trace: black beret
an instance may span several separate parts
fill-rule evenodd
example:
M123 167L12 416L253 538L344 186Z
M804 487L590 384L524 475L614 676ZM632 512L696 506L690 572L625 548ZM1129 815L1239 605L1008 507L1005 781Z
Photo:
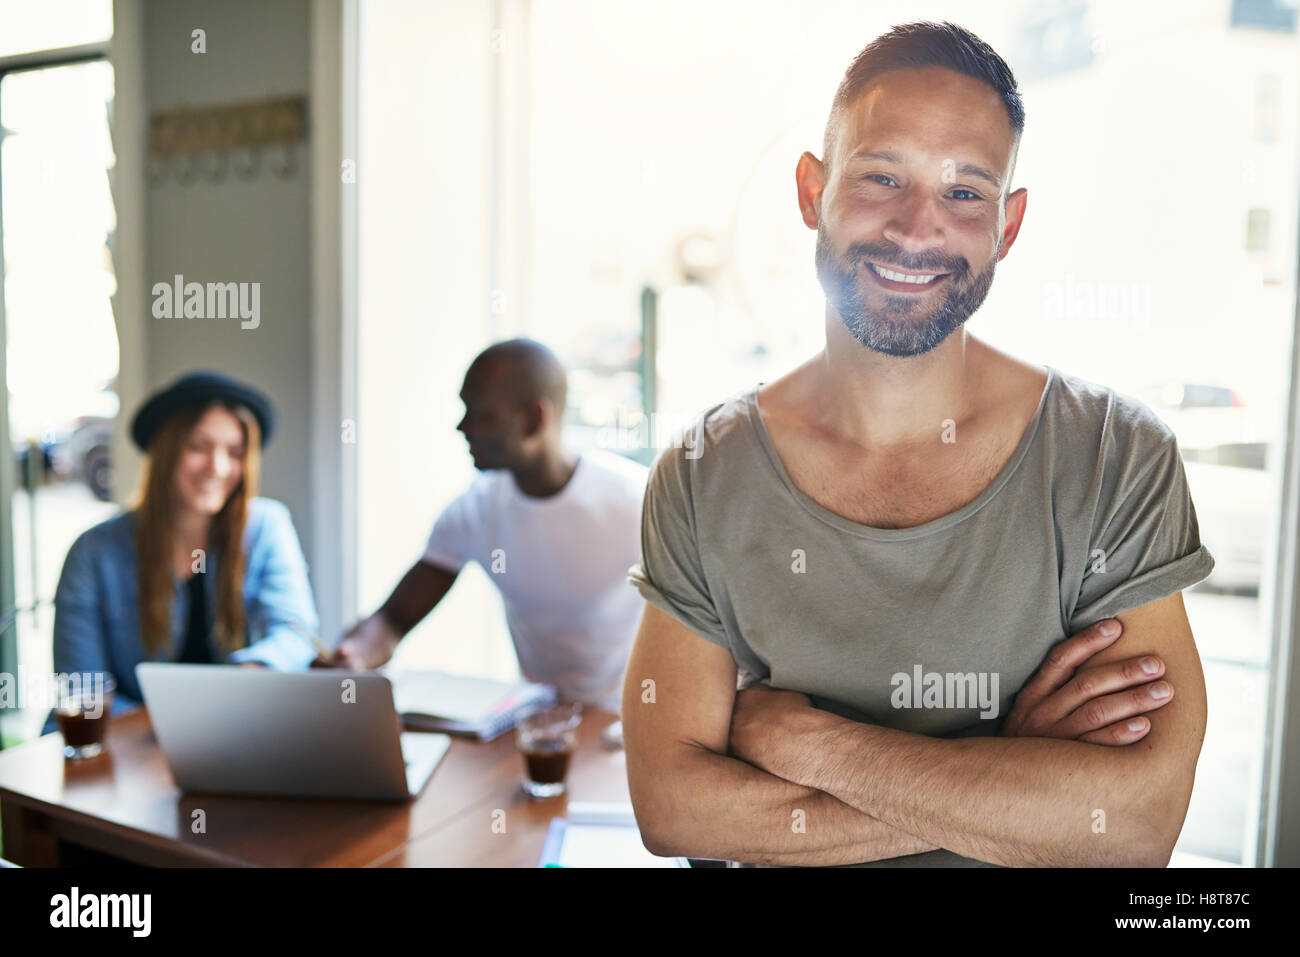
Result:
M186 374L147 399L135 414L131 427L131 437L140 450L146 450L157 429L174 413L183 408L219 401L231 402L247 407L258 421L263 447L268 442L274 428L274 410L268 397L260 391L217 372L200 371Z

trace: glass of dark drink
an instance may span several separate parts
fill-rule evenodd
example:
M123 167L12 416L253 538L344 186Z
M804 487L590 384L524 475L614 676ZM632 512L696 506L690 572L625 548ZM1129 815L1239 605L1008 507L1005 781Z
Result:
M581 721L581 705L576 703L561 705L529 715L517 724L517 738L519 749L523 755L525 768L523 788L531 797L545 798L559 795L565 792L565 780L571 756L577 745L577 731Z
M65 742L64 754L67 759L74 760L93 757L101 753L107 728L115 683L111 677L102 673L82 673L60 676L58 683L58 698L55 713L57 724Z

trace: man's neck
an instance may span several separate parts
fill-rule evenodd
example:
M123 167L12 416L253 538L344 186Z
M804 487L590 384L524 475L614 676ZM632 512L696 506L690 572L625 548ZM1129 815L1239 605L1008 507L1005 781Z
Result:
M578 457L557 443L528 468L514 472L514 479L521 492L531 497L545 498L557 494L567 485L576 470Z
M908 446L939 440L948 422L963 423L976 411L983 373L987 367L988 347L959 328L936 348L922 355L910 357L887 356L870 350L854 339L836 314L827 307L827 347L811 364L817 386L810 396L810 410L820 425L851 443L874 450Z

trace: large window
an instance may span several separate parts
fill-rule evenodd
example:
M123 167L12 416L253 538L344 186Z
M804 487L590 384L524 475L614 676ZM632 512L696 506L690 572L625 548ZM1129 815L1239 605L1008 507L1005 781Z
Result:
M51 670L52 600L66 551L79 533L111 514L111 434L117 410L118 343L111 299L117 287L111 249L116 222L110 179L115 162L109 127L115 80L102 43L111 33L111 2L63 1L49 4L0 2L0 245L3 256L1 348L8 443L15 465L0 481L0 499L5 535L0 535L0 671L19 666L19 677ZM36 733L46 716L29 711L3 714L0 735L13 742Z
M389 79L363 78L363 155L374 178L363 197L361 328L382 323L383 337L367 341L361 389L380 446L365 453L361 490L364 591L373 605L417 551L431 519L471 474L454 426L463 365L493 337L521 331L552 344L572 365L573 441L609 443L648 411L676 421L807 358L823 343L822 295L813 270L814 235L797 218L793 172L802 150L820 154L825 115L844 67L865 43L901 19L895 5L857 0L622 4L593 0L521 0L494 6L449 2L436 13L372 13L362 49L384 62ZM1030 189L1026 224L970 331L1008 351L1144 399L1178 433L1205 541L1219 563L1213 576L1185 596L1205 666L1211 717L1178 860L1254 864L1270 661L1268 636L1295 289L1297 129L1296 19L1274 3L1135 4L1116 0L1006 3L909 5L907 18L960 21L993 44L1020 74L1028 118L1014 185ZM509 668L510 655L488 584L479 582L475 608L432 615L409 654L431 662ZM402 435L414 475L394 477L383 463ZM384 539L401 515L403 542L396 557ZM494 312L493 290L519 290Z

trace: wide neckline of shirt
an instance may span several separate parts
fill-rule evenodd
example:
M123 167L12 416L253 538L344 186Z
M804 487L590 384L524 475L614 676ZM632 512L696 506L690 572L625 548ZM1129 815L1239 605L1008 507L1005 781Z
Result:
M952 527L975 514L991 502L1018 470L1038 433L1049 398L1058 380L1057 371L1050 365L1044 365L1047 377L1036 409L1025 429L1017 446L990 484L973 500L960 508L920 525L897 529L880 528L853 521L826 508L799 489L790 478L762 419L757 394L763 383L759 383L745 394L746 417L775 474L795 501L814 517L836 528L864 538L885 542L897 542L929 536Z
M503 470L503 478L511 499L529 509L544 509L554 507L565 502L575 494L574 490L580 481L585 482L585 476L589 470L588 461L589 452L580 450L577 454L577 463L574 471L567 483L555 494L543 497L531 496L525 493L520 489L514 476L509 470Z

